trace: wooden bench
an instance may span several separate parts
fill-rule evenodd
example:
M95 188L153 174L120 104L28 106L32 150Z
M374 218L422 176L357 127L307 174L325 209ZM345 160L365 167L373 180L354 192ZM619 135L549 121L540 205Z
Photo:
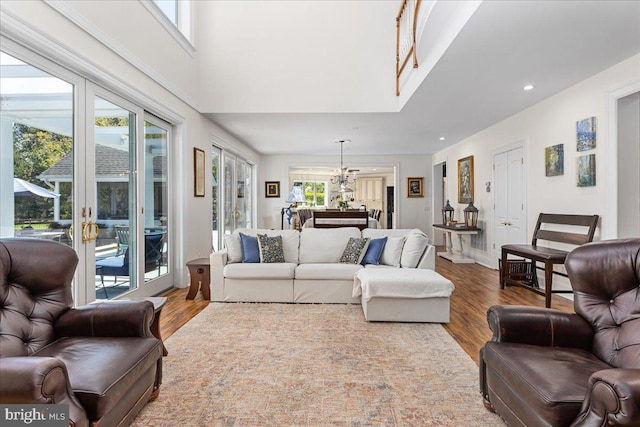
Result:
M554 271L554 265L564 264L568 251L538 245L538 240L542 240L578 246L592 241L599 220L599 215L577 215L549 214L541 213L538 218L531 245L519 244L511 244L502 246L502 253L500 265L500 285L501 289L508 285L518 285L537 293L545 296L545 307L550 308L552 293L571 293L571 290L552 290L552 274L559 274L566 277L565 273ZM545 273L544 290L539 287L536 273L537 269L544 269ZM508 260L509 255L518 256L526 260ZM586 232L580 233L575 231L575 227L586 228ZM558 228L566 229L571 227L571 231L557 231ZM544 268L537 266L537 262L544 263Z
M365 211L313 211L313 228L326 228L349 227L356 227L360 229L368 228L369 214Z

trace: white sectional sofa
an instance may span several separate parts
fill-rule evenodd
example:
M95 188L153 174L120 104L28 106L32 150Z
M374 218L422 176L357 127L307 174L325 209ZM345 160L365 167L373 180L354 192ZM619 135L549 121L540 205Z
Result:
M360 303L360 298L353 297L354 275L361 268L406 268L435 269L435 247L429 244L427 236L418 229L363 229L345 228L290 230L241 229L226 237L225 249L211 254L211 301L246 302L330 303ZM282 235L285 263L243 263L239 232L249 235L266 234L270 236ZM344 264L339 261L350 237L381 238L388 237L379 265Z

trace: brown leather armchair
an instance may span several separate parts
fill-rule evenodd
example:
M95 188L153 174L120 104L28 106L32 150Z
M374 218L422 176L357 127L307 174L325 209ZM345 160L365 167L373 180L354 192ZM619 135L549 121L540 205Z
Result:
M496 306L489 308L487 316L494 337L480 350L480 387L487 407L495 411L511 426L603 426L607 425L640 426L640 238L589 243L575 249L568 255L565 264L574 292L574 314L536 307Z
M104 426L127 425L149 400L158 396L162 374L162 343L151 334L150 327L154 313L152 302L146 301L127 301L92 304L73 309L71 282L78 260L76 253L69 247L56 242L32 239L7 239L0 242L0 403L69 404L70 426Z

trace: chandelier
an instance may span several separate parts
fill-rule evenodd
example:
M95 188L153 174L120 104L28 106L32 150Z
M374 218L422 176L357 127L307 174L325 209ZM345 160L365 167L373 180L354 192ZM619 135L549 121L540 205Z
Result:
M340 186L340 192L352 192L353 190L347 186L356 182L356 175L351 176L348 174L349 170L343 164L343 145L352 141L345 139L343 140L337 140L333 142L340 144L340 169L336 170L336 175L332 176L330 180L332 184Z

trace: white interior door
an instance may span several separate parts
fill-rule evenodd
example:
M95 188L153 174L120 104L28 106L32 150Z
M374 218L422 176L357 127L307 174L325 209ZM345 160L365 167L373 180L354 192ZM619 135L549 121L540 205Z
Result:
M523 146L514 148L495 154L493 163L494 175L494 242L494 259L499 258L502 245L507 244L526 243L527 239L526 233L527 229L526 220L526 196L524 150Z

